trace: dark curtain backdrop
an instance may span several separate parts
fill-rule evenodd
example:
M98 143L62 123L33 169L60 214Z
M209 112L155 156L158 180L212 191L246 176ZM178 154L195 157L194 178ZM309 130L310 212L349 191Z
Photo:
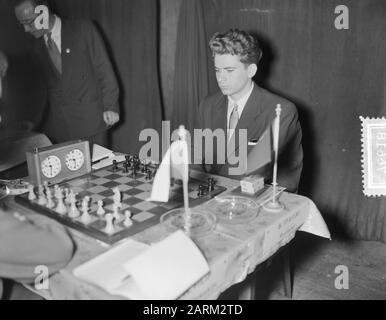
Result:
M363 195L361 175L361 134L360 115L373 117L386 116L386 70L385 63L386 41L386 2L382 0L347 0L343 3L349 8L349 30L338 30L334 28L335 8L343 2L333 0L283 0L279 1L259 0L194 0L201 3L204 22L205 37L201 37L201 45L207 44L213 33L235 27L255 32L261 41L264 53L256 80L261 85L293 101L298 107L304 136L305 162L300 189L301 193L315 201L335 235L342 234L357 239L386 241L386 198L368 198ZM176 82L176 96L193 85L187 82L198 80L186 72L185 81ZM210 91L217 90L214 72L210 71ZM180 68L192 60L188 53L176 68ZM209 71L213 64L208 49L207 54ZM176 47L187 45L180 37ZM180 110L190 105L180 105L179 115L185 113ZM188 32L180 27L179 33Z
M174 92L172 125L174 129L183 124L193 135L193 128L197 120L199 101L209 93L209 83L207 57L207 47L206 42L202 40L206 38L204 17L202 7L202 2L193 0L195 1L183 1L181 5L179 20L178 24L177 43L175 61L175 71Z
M3 118L3 125L9 126L22 121L29 121L36 125L40 120L42 114L44 97L42 96L43 88L41 83L38 79L39 69L31 54L33 39L29 35L25 34L21 27L17 24L13 9L9 0L0 0L0 50L6 53L9 61L9 67L6 78L3 82L3 97L0 103L0 112Z
M119 81L121 93L120 101L122 121L118 127L111 131L111 147L117 151L135 153L139 151L140 145L138 138L140 131L145 128L160 128L162 116L158 74L158 4L157 0L84 0L80 1L70 0L54 0L49 2L57 13L63 17L76 18L88 18L94 21L102 35L114 66ZM0 26L0 46L11 56L11 69L15 70L15 76L11 74L8 82L8 86L14 85L9 91L13 97L8 103L7 109L13 109L15 105L19 108L17 112L10 112L16 117L24 117L34 110L40 110L39 100L41 97L35 87L39 80L39 71L33 70L33 62L30 58L29 53L31 40L16 23L12 7L8 6L11 1L5 0L0 0ZM29 99L22 97L20 103L15 103L20 92L34 96L36 100L29 103ZM16 80L11 83L11 76ZM21 91L20 85L26 90Z

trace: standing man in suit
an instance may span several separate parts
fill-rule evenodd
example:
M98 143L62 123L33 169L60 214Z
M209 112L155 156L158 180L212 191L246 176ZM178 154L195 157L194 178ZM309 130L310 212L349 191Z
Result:
M211 39L209 45L213 55L216 76L220 91L205 98L200 105L200 128L213 130L220 129L225 130L225 136L228 142L233 135L237 137L239 129L246 129L248 141L257 141L272 124L276 116L275 111L277 104L281 104L282 111L281 115L279 145L278 183L290 191L297 191L302 168L303 154L301 142L302 135L296 107L293 103L266 90L254 83L253 78L258 70L258 65L262 56L262 52L258 41L252 34L235 29L224 34L216 33ZM230 165L227 160L225 164L217 163L215 154L213 164L206 164L205 169L211 173L228 176ZM264 176L269 181L272 177L272 163L254 173ZM239 147L239 143L236 138L235 152ZM248 153L252 147L248 146ZM228 149L227 154L232 154Z
M46 4L40 0L15 0L15 13L18 21L23 26L25 31L37 39L37 55L40 60L47 85L47 93L49 110L45 124L47 134L54 144L70 140L81 139L87 139L92 143L107 145L107 129L119 122L119 108L118 104L119 90L116 78L101 38L92 22L87 20L65 20L49 11L49 18L48 29L38 28L34 21L40 16L35 11L36 6Z

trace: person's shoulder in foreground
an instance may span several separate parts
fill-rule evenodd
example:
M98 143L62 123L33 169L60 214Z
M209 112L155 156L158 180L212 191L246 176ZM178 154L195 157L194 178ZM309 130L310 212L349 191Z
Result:
M53 274L66 266L70 261L73 255L75 247L72 239L66 229L59 224L43 216L35 215L28 216L28 218L0 208L0 278L6 278L25 283L31 282L35 279L36 275L35 271L36 267L42 265L46 267L49 274Z

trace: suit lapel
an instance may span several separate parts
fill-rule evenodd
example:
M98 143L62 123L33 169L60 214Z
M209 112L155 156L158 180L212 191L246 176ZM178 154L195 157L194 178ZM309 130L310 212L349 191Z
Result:
M235 130L236 135L240 129L247 129L247 142L254 138L260 138L255 136L256 132L259 128L256 127L257 120L258 116L262 113L263 109L262 110L263 101L260 87L254 84L254 88L244 108L243 112ZM238 151L240 147L238 139L238 135L235 139L235 149L230 155L234 154Z
M228 100L226 96L222 96L222 98L218 101L217 105L213 108L213 112L212 117L214 120L212 129L215 129L220 128L225 130L226 133L227 127L227 106Z
M49 54L48 50L44 37L42 37L42 38L38 40L38 50L43 62L45 65L47 69L49 69L54 73L56 77L59 77L59 73L54 65L54 64Z

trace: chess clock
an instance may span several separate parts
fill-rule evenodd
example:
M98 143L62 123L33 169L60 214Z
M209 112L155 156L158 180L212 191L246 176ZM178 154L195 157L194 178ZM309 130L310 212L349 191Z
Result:
M50 184L54 184L90 173L91 171L91 163L89 141L73 141L33 150L26 153L27 163L30 182L35 185L42 185L45 181Z

